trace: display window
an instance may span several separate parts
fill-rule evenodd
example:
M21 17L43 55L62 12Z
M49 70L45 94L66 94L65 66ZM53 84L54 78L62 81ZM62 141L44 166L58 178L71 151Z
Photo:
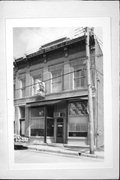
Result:
M75 102L69 103L68 112L68 136L71 137L87 137L88 133L88 120L87 105L87 101L82 101L84 102Z
M44 115L44 108L42 107L32 107L31 110L31 117L43 117Z
M42 107L32 107L31 110L31 117L30 126L31 132L31 136L44 136L44 108Z

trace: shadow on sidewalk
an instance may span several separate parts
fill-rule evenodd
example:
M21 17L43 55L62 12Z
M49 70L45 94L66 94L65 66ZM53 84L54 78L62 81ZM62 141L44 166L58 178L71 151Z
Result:
M29 148L22 145L14 145L14 150L24 150Z

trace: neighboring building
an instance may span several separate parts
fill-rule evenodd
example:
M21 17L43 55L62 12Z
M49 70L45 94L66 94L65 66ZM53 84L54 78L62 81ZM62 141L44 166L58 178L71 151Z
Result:
M44 142L51 143L59 143L75 145L89 145L89 125L88 102L87 72L86 65L87 58L86 57L86 35L73 39L63 38L53 42L47 44L43 46L36 52L25 56L15 60L14 65L14 91L15 121L15 133L24 136L28 136L31 143L40 143ZM94 36L90 35L90 46L91 72L93 92L93 100L94 126L95 130L94 134L95 140L95 145L99 146L104 144L104 133L103 104L103 55L100 47L98 43L94 38Z

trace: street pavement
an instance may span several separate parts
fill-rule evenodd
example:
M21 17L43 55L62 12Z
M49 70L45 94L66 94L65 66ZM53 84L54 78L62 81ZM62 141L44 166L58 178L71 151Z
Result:
M59 162L64 163L64 162L68 163L72 163L87 162L99 162L103 161L103 159L91 158L92 157L77 156L73 156L65 154L61 154L55 153L46 152L38 151L30 149L22 149L20 150L16 150L14 151L15 159L15 163L61 163Z
M104 147L98 148L95 150L94 154L91 154L90 151L89 147L87 146L82 147L78 146L72 146L64 144L52 143L48 144L48 143L37 144L23 143L19 142L21 143L16 143L15 145L15 149L21 148L19 147L24 148L26 148L38 151L44 152L48 152L62 154L74 156L76 155L77 156L82 156L96 158L100 159L104 159Z

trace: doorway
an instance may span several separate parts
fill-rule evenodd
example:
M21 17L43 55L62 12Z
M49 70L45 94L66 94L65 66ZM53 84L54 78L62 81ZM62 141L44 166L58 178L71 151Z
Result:
M56 142L59 143L63 143L64 131L64 122L63 118L57 118L57 122L56 135Z
M20 134L21 136L25 136L25 119L20 119Z
M25 136L25 106L21 106L19 107L20 113L20 121L19 119L20 123L20 134L21 136Z

